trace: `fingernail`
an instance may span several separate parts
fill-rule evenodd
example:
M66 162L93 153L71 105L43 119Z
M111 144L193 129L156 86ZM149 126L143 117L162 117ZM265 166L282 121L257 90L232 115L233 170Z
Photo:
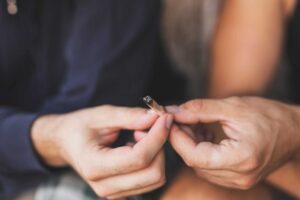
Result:
M173 121L173 116L172 115L168 115L166 119L166 128L169 129L171 128Z
M180 111L180 110L179 106L178 106L172 105L174 106L167 106L166 108L167 112L174 113L176 113Z

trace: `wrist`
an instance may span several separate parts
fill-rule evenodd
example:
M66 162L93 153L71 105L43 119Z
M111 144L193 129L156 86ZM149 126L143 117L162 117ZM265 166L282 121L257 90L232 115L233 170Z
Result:
M61 121L61 116L59 115L47 115L39 117L35 120L32 126L31 133L31 137L33 145L36 151L40 157L43 162L47 165L51 167L65 167L67 164L65 160L62 157L60 153L60 149L58 144L58 140L56 136L58 134L58 130L57 130Z

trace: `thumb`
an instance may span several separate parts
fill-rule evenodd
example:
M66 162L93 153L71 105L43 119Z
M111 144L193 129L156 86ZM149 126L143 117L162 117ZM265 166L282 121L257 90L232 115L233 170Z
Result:
M176 122L187 124L206 123L211 123L215 122L226 121L230 118L232 117L233 111L231 105L223 100L212 100L196 99L198 100L193 100L183 104L180 106L172 106L166 107L167 112L173 114Z
M138 130L142 130L150 128L154 123L158 117L158 115L145 109L139 108L118 107L116 106L99 106L101 107L94 108L90 114L89 112L89 117L88 124L89 122L89 127L97 129L102 128L113 128L117 129Z

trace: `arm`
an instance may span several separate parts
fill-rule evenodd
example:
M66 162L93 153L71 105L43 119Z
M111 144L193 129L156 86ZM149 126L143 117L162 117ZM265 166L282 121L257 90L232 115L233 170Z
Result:
M66 29L66 42L64 51L67 67L65 79L56 95L46 100L39 110L35 112L20 111L14 108L6 108L2 104L0 108L0 159L0 199L16 194L27 185L28 180L33 181L32 174L37 178L35 182L41 182L49 172L40 162L35 150L32 146L31 135L31 126L37 117L55 113L64 113L93 105L105 104L130 105L136 104L140 96L142 96L148 80L147 76L151 73L151 69L156 59L156 49L158 33L159 1L147 1L133 0L129 2L121 1L91 1L74 1L75 10L74 15ZM136 77L140 77L141 81L136 86Z
M284 27L284 22L292 13L295 7L296 1L292 0L279 1L225 1L223 6L212 47L212 74L210 92L210 97L225 97L238 94L263 94L266 90L276 71L281 52ZM270 183L296 196L300 196L299 191L295 185L300 185L298 176L299 166L298 162L294 161L289 163L276 171L267 178Z
M261 180L276 169L289 161L289 159L299 159L300 152L300 139L299 135L300 129L300 116L299 107L265 99L252 97L236 98L238 97L219 100L196 100L188 102L178 107L174 107L168 108L168 111L173 113L178 123L195 125L205 123L219 123L227 137L219 143L205 142L201 142L197 141L196 137L179 126L174 126L170 135L170 141L175 150L181 155L185 162L197 172L200 177L203 177L214 183L232 188L247 189L252 187Z
M210 86L210 96L215 97L221 97L239 94L253 94L263 94L273 77L277 67L281 52L284 28L284 9L282 0L271 0L261 1L257 0L251 1L228 0L223 2L223 4L212 47L212 66Z
M68 166L74 168L86 183L90 185L95 192L100 197L111 199L118 199L129 196L148 192L162 186L165 182L164 156L163 147L167 139L172 122L172 115L164 115L157 119L157 115L152 112L147 112L143 109L108 106L100 106L66 114L46 116L40 118L33 124L32 135L34 146L44 162L53 167ZM110 146L115 142L119 135L121 130L134 130L136 143L114 148ZM143 131L149 129L148 133Z

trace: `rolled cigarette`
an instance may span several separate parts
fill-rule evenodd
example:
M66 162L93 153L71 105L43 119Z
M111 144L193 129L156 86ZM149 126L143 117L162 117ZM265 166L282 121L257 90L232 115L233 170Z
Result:
M143 100L147 106L159 115L161 115L165 113L166 112L163 106L159 105L152 97L148 96L147 96L143 98Z

